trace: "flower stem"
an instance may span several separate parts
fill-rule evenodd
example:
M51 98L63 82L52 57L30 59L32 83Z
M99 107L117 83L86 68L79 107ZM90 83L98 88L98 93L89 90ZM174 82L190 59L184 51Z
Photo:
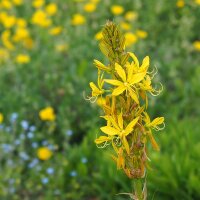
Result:
M134 192L137 200L143 200L143 186L142 179L140 178L136 179L134 179L134 183L133 181L134 187Z

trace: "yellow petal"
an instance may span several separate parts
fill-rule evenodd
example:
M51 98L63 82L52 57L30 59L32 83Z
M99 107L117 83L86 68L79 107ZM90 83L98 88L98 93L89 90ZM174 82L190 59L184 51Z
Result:
M112 85L119 86L123 84L121 81L110 79L112 80L108 79L105 79L104 81Z
M114 118L115 117L109 117L109 119L111 122L114 128L120 131L120 129Z
M131 97L138 105L139 103L139 102L137 94L129 87L128 90Z
M132 75L130 82L130 85L132 85L139 82L144 79L145 75L146 75L146 71L143 71Z
M101 70L110 71L110 68L106 67L104 64L97 60L94 60L94 63L97 68Z
M126 81L126 75L124 69L117 63L115 63L115 69L117 72L117 73L121 78L125 83Z
M137 67L139 67L139 62L137 58L134 53L130 52L128 52L129 54L132 58Z
M163 123L164 121L164 117L159 117L155 118L149 125L148 123L148 127L152 126L153 127L154 127Z
M114 89L112 93L113 96L117 96L122 93L123 93L126 88L124 85L120 85L120 86Z
M113 135L118 135L119 133L120 132L116 129L108 126L105 126L100 128L102 132L103 132L108 135L115 136Z
M139 117L137 117L131 121L126 128L125 131L126 136L131 133L134 127L138 121L139 119Z
M154 150L159 151L160 150L159 146L153 136L151 132L148 132L148 135L151 143Z
M130 150L128 142L125 136L123 136L122 141L123 144L125 148L127 153L130 154Z
M149 66L149 56L146 56L143 60L142 64L140 69L143 70L147 70Z
M118 122L120 129L123 129L123 120L122 111L118 116Z
M128 82L132 81L131 80L131 79L133 72L134 68L133 65L132 65L129 63L126 64L128 74L127 81Z
M95 139L95 142L96 144L100 144L107 141L112 140L108 137L104 136L100 136L99 138Z

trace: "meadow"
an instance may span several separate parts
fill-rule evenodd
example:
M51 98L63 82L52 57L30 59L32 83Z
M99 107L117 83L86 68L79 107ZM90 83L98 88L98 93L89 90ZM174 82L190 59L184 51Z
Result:
M147 173L148 199L163 200L195 200L200 199L200 170L199 166L200 156L200 106L200 33L200 0L195 0L87 0L0 0L0 145L0 200L33 200L108 200L113 199L120 200L128 198L118 193L133 191L129 180L122 171L117 170L116 165L110 157L108 147L106 152L96 147L94 141L100 132L99 127L105 123L99 116L103 114L98 107L101 102L91 103L84 98L92 92L88 82L96 80L96 69L93 63L94 58L100 60L104 63L108 62L99 50L99 42L102 37L101 30L108 19L115 22L125 36L128 50L134 52L141 61L147 54L150 58L150 69L156 68L158 72L154 79L155 83L161 82L163 86L163 92L157 97L150 96L148 111L152 117L164 116L166 126L164 130L156 134L156 140L160 146L160 152L156 152L150 146L150 168Z

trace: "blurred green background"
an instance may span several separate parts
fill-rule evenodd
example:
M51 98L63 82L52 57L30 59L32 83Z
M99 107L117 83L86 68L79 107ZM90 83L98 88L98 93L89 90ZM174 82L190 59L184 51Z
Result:
M98 59L107 62L98 47L98 41L101 37L101 29L108 19L117 23L126 36L128 50L134 52L141 61L144 56L149 55L151 59L151 70L155 65L159 71L155 78L155 84L161 81L165 89L159 97L150 97L149 113L152 117L164 116L166 121L166 129L155 136L161 147L161 152L155 152L150 148L151 166L152 170L148 170L147 179L149 199L168 200L195 200L200 199L200 170L199 166L200 156L200 88L200 0L122 0L25 0L0 0L0 7L0 140L0 200L7 200L66 200L94 200L127 199L127 196L115 195L121 192L132 192L131 182L121 171L117 171L115 164L110 158L108 153L97 148L93 142L103 121L99 118L100 112L96 104L92 104L84 99L83 94L90 94L89 82L97 80L96 70L93 64L93 59Z

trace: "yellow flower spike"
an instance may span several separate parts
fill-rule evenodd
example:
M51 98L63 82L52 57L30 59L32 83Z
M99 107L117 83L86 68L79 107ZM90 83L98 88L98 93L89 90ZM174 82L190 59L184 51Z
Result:
M108 58L109 64L106 65L97 60L93 61L98 70L98 86L91 84L92 91L96 97L101 94L100 98L106 98L104 105L100 105L105 115L100 117L106 120L105 125L99 129L106 135L98 137L95 141L99 148L104 148L111 144L115 153L112 157L116 164L118 169L122 169L129 178L139 180L144 178L149 159L147 153L147 148L146 144L149 140L154 150L159 150L159 147L151 131L154 129L157 131L164 128L164 117L158 117L151 121L151 120L146 110L148 106L148 97L147 92L153 95L158 95L161 90L157 90L152 87L151 82L158 70L149 71L150 60L148 56L145 57L140 66L140 63L134 53L125 51L125 43L132 44L137 41L137 36L131 33L126 33L125 38L121 33L117 26L113 23L108 21L102 31L102 37L100 43L100 49L104 55ZM103 90L104 82L110 85L110 88ZM106 79L103 79L103 74L106 73L111 77L106 76ZM140 195L141 197L145 195L140 188ZM127 40L127 34L130 34L130 41ZM136 192L139 187L135 187Z

